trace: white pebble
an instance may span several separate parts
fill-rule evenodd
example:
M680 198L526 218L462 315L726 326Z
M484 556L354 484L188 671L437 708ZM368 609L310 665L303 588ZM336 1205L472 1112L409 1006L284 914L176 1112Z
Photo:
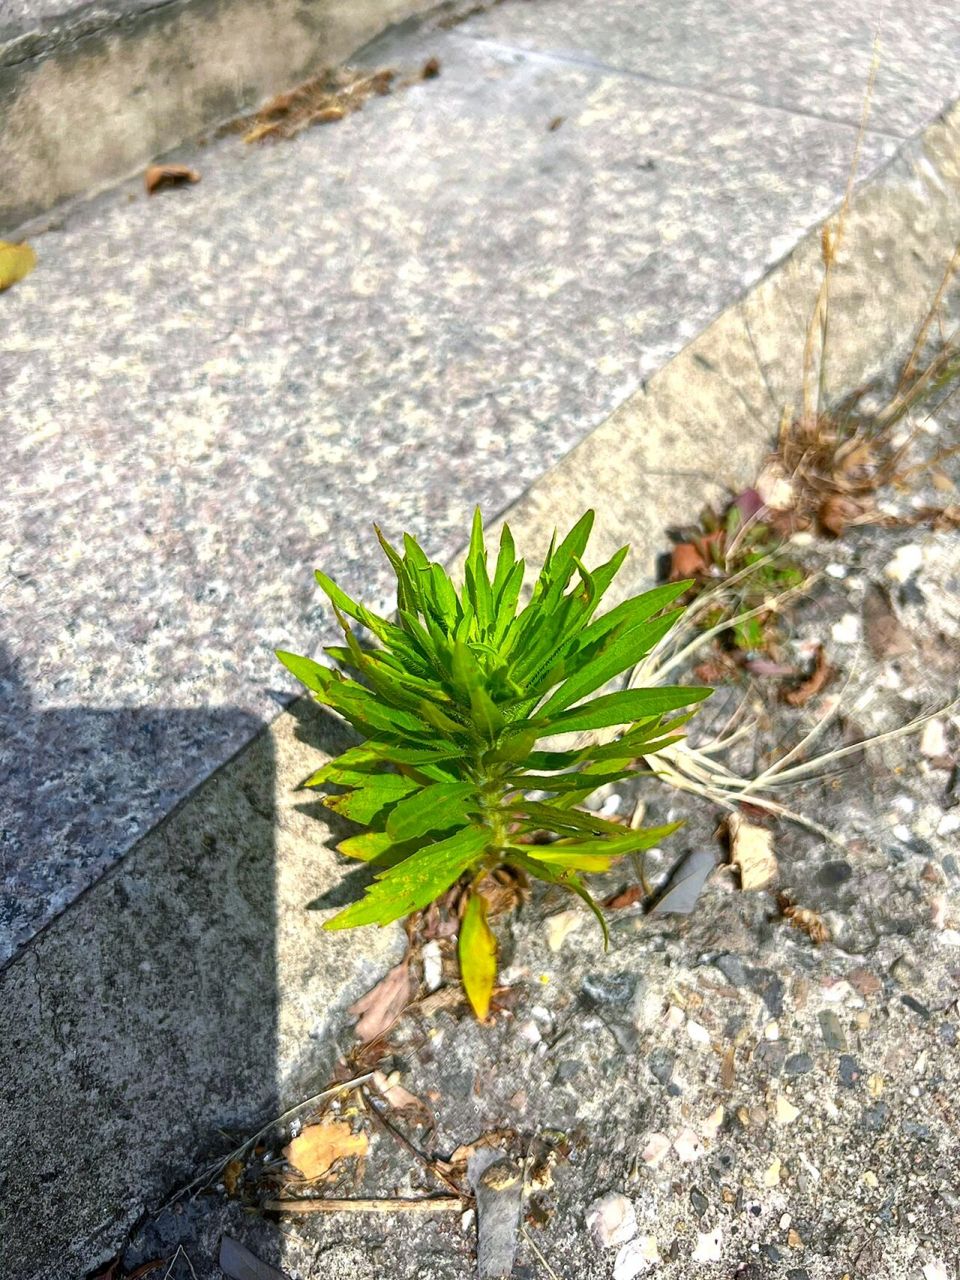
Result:
M834 563L830 563L825 566L825 572L831 577L837 579L842 579L846 577L847 571L846 567L840 564Z
M652 1167L659 1165L668 1153L671 1146L669 1138L664 1133L656 1132L650 1135L642 1152L641 1157L644 1163Z
M423 973L423 980L428 992L435 992L442 984L442 956L439 944L435 939L425 944L422 951Z
M884 573L892 580L903 584L920 569L924 560L924 552L922 546L915 544L908 544L899 548L892 559L884 568Z
M920 750L925 757L934 759L946 756L948 751L945 724L939 719L932 719L925 725L920 738Z
M835 643L852 645L858 643L861 637L861 622L859 616L853 613L845 613L839 621L832 626L831 633Z
M673 1144L673 1148L681 1162L692 1163L699 1159L703 1153L703 1148L699 1139L692 1129L684 1128L678 1135Z
M781 1094L777 1096L775 1108L775 1119L778 1124L789 1124L796 1120L800 1113L798 1108L791 1103L787 1098Z
M722 1261L722 1238L721 1231L718 1226L713 1231L705 1233L697 1233L697 1244L693 1252L691 1260L695 1263L710 1263Z
M702 1124L701 1129L704 1136L709 1139L715 1138L725 1118L725 1111L723 1105L718 1105L716 1109L712 1112Z
M617 1255L614 1266L614 1280L630 1280L657 1265L661 1261L656 1240L654 1236L641 1236L622 1246Z
M664 1016L663 1020L667 1028L672 1031L678 1030L684 1025L686 1018L682 1010L677 1005L670 1005Z
M960 809L947 813L942 817L937 827L937 835L944 836L952 834L960 830Z
M952 1280L946 1268L942 1263L936 1261L925 1264L922 1269L923 1280Z
M690 1039L696 1043L703 1044L710 1044L710 1034L704 1026L690 1019L687 1023L687 1031Z
M770 1042L775 1042L779 1040L780 1036L780 1030L779 1025L774 1019L765 1025L764 1032L764 1038Z
M637 1226L634 1208L630 1200L620 1193L611 1192L593 1203L587 1211L586 1224L601 1247L606 1248L626 1243L636 1235Z

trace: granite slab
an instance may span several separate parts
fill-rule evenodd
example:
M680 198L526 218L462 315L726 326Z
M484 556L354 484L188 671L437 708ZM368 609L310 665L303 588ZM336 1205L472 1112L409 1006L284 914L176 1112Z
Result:
M233 135L179 153L203 174L200 184L147 199L139 183L126 184L36 231L37 272L0 298L4 338L0 360L5 476L0 513L0 631L8 652L0 808L4 833L2 955L9 956L293 695L271 652L276 645L315 652L331 629L311 576L321 564L352 590L387 605L389 580L369 527L377 519L391 535L409 527L439 559L455 553L473 504L500 513L791 247L841 197L856 129L543 56L488 47L464 24L451 31L411 29L390 44L391 63L412 70L428 52L441 60L442 75L287 144L250 148ZM884 164L897 139L869 132L864 143L863 173Z
M878 63L871 99L870 127L903 136L914 132L960 92L960 26L951 0L881 3L876 0L807 0L802 5L783 0L696 0L681 5L665 0L639 4L631 0L607 0L602 4L583 5L574 0L498 4L473 17L466 30L472 36L580 63L631 72L647 82L712 96L718 101L744 101L813 119L856 124L860 121L876 40Z

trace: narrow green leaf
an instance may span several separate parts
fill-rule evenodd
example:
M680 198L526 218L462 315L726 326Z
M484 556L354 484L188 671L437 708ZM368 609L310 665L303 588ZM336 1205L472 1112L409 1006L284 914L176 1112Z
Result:
M275 650L276 656L287 669L310 690L316 693L322 693L331 674L330 670L313 660L308 658L280 650Z
M465 991L476 1016L482 1022L487 1016L497 973L497 943L487 921L487 904L483 895L473 890L470 895L460 924L458 946L461 977Z
M595 916L603 934L605 951L609 948L609 933L606 921L599 907L573 870L555 867L534 860L516 850L511 850L509 858L510 864L547 883L565 887L580 898Z
M541 736L610 727L631 722L645 716L661 713L701 701L713 692L711 688L689 687L667 687L627 690L601 696L581 707L576 707L550 719L537 717L535 721L542 729Z
M467 827L444 840L424 847L413 857L407 859L379 875L361 900L351 905L323 924L325 929L336 930L368 924L385 925L424 907L441 895L482 856L488 846L490 834L485 828Z
M370 861L380 856L388 850L394 842L386 832L374 831L368 831L361 834L347 838L337 845L338 850L346 856L365 861Z
M516 551L513 537L508 525L505 522L501 529L499 548L492 586L494 600L499 610L499 602L500 594L510 574L514 570L516 562Z
M661 638L668 632L683 613L680 608L657 619L640 624L616 635L600 652L560 685L537 713L546 716L564 710L609 682L636 663L654 648Z
M632 628L668 606L681 596L692 585L692 580L664 584L623 602L594 621L578 638L577 651L587 648L616 627Z
M419 783L401 774L372 774L367 783L344 793L325 797L322 802L326 807L355 822L369 824L387 807L420 789Z
M431 832L442 831L454 825L466 825L469 821L467 806L475 807L477 803L476 787L472 782L439 782L425 787L420 791L401 801L391 812L386 823L387 831L396 842Z
M596 814L584 811L567 811L542 802L520 799L510 802L510 811L513 816L525 815L537 824L536 829L551 830L559 830L568 829L599 834L604 833L614 836L622 835L624 831L622 824L613 823Z

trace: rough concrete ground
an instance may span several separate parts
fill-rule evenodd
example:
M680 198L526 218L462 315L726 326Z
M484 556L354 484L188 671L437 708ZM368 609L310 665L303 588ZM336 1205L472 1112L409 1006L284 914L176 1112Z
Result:
M922 733L885 742L823 769L784 799L833 833L831 842L795 824L772 821L779 877L770 891L743 894L728 869L716 870L691 917L645 918L637 907L611 911L613 944L606 956L589 913L546 891L500 925L503 977L511 997L485 1027L459 1008L409 1015L394 1032L382 1068L428 1105L430 1123L398 1110L387 1115L423 1153L444 1157L485 1133L504 1131L504 1149L519 1158L555 1151L551 1187L528 1187L514 1275L600 1278L728 1276L796 1280L953 1280L960 1266L960 1054L960 714L955 705ZM693 741L714 737L741 703L757 730L721 759L744 776L780 757L839 697L841 716L811 751L821 752L886 731L954 701L960 689L960 544L955 533L866 528L833 543L799 536L788 549L820 581L783 621L782 656L802 663L822 643L837 676L802 710L784 706L782 676L722 686L700 714ZM460 1277L474 1274L475 1217L344 1214L265 1220L254 1207L285 1184L280 1148L295 1129L283 1126L266 1140L232 1200L216 1189L141 1225L123 1261L128 1268L175 1253L172 1277L217 1278L219 1238L228 1233L293 1279ZM393 1137L347 1108L371 1140L364 1167L344 1166L321 1187L324 1195L435 1195L443 1189ZM645 780L607 802L624 814L642 797L648 822L687 818L684 831L650 858L649 874L660 883L683 852L715 847L719 808ZM779 914L778 889L822 920L830 938L819 945ZM928 451L960 440L960 416L945 412L919 428ZM900 515L945 495L920 485L884 505ZM628 867L598 880L611 893L632 880ZM960 489L956 459L945 470Z
M271 648L313 649L323 634L311 567L334 566L348 587L376 596L387 584L368 524L411 528L441 557L456 551L471 506L501 512L838 202L852 155L871 34L867 11L844 3L831 14L828 44L765 3L740 7L725 32L744 82L716 88L717 17L690 30L674 4L581 6L570 57L553 55L570 9L516 0L450 28L415 28L372 55L408 69L437 54L442 76L287 145L252 151L232 136L182 154L203 173L198 186L147 199L135 183L95 200L34 236L40 267L2 299L4 339L0 368L7 448L0 556L6 572L0 603L9 715L4 748L2 954L8 956L108 867L291 696ZM914 6L887 4L877 98L883 111L865 136L862 173L868 173L952 93L957 46L936 4L919 23ZM762 83L769 67L795 57L803 88L772 99ZM650 78L650 48L675 63L670 85ZM528 27L542 9L543 44ZM623 35L611 52L611 21Z

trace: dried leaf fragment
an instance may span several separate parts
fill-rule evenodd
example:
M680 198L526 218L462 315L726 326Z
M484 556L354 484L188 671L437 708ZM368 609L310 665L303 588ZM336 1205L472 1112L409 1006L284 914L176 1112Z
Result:
M390 1105L397 1110L415 1110L428 1113L428 1109L424 1103L399 1083L395 1073L388 1077L380 1070L374 1072L373 1083L377 1090Z
M821 643L817 649L812 672L806 679L793 689L784 694L783 699L788 705L795 707L802 707L820 692L827 685L834 675L834 671L827 661L824 647Z
M364 1132L353 1133L349 1122L342 1120L330 1120L308 1126L283 1149L284 1157L308 1180L313 1180L328 1172L339 1160L352 1156L362 1156L367 1152L368 1140Z
M353 1031L362 1044L374 1041L384 1034L395 1022L411 999L412 987L408 961L404 959L386 974L382 980L348 1009L348 1013L359 1017Z
M771 832L765 828L749 823L738 813L731 813L724 821L723 826L729 845L730 862L739 872L741 891L758 891L766 888L775 880L778 873L778 866L773 847L773 837Z
M0 291L5 290L24 278L35 268L37 260L35 252L30 245L23 243L12 243L0 240Z
M186 166L178 164L160 164L149 166L145 172L144 183L147 194L151 195L164 188L180 186L199 182L201 176L199 172Z

